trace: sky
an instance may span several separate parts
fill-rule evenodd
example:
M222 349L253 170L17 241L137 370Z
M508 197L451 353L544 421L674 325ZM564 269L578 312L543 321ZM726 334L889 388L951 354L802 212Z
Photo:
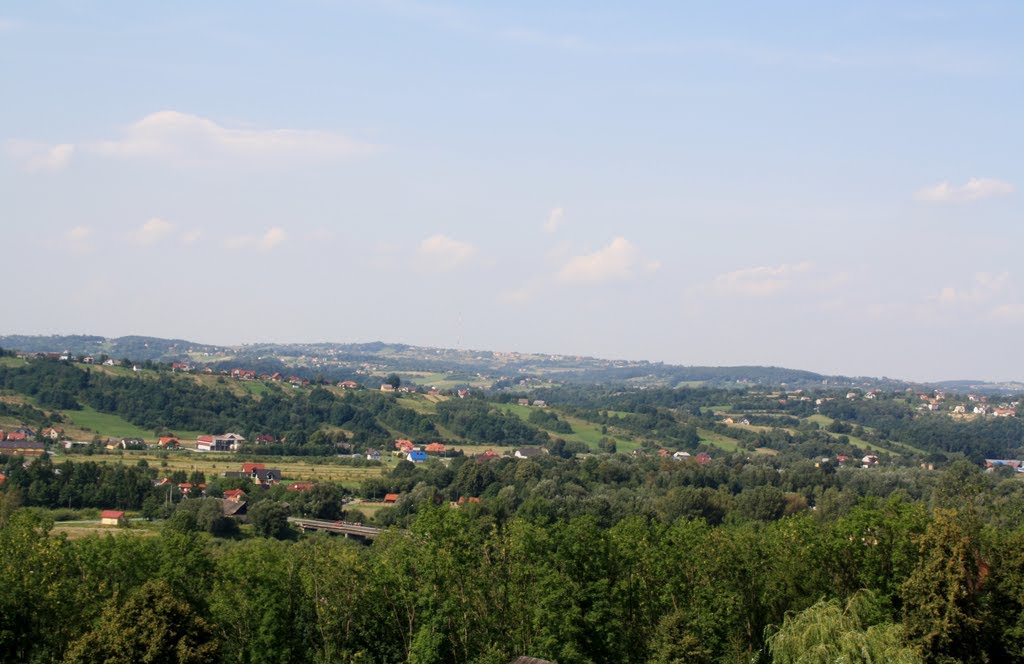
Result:
M928 380L955 379L1024 380L1024 225L1024 130L1024 5L1017 2L574 2L456 3L410 0L158 3L44 0L0 5L0 245L6 253L1 334L140 334L227 345L251 342L384 341L443 347L579 355L697 365L773 365L830 373Z

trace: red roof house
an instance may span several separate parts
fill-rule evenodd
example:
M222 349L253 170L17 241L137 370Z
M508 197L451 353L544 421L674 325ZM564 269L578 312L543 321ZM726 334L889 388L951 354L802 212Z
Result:
M117 510L103 510L101 513L101 525L120 525L125 517L125 512Z

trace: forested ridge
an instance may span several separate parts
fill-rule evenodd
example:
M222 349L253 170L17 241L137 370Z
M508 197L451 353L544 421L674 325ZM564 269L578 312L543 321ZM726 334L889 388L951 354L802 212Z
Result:
M166 461L191 452L107 452L95 445L88 456L0 456L0 660L37 662L142 661L153 647L180 662L506 662L521 654L562 662L998 662L1024 658L1024 482L1012 465L986 467L985 458L1019 459L1024 435L1019 417L953 417L954 394L942 413L921 406L940 401L936 394L803 392L708 388L648 389L566 386L524 393L513 389L442 395L429 402L375 391L265 385L258 394L244 393L214 376L205 382L154 368L130 376L43 359L0 365L0 417L41 426L88 407L159 432L176 429L275 434L285 442L244 449L230 461L287 453L315 464L371 465L381 473L345 485L326 481L293 492L283 483L264 488L250 478L162 468ZM454 455L418 464L336 456L373 445L388 447L398 434L423 442L457 439L510 448L526 444L549 450L531 457ZM73 539L51 531L51 518L88 518L115 507L142 519L121 535ZM289 528L288 515L369 523L386 530L371 546ZM231 518L218 499L235 489L244 491L249 514ZM364 508L388 494L398 497L391 505ZM577 428L601 439L582 443ZM155 536L131 536L143 526ZM544 407L518 405L544 399Z
M1020 657L1024 594L1019 581L1024 573L1024 536L1017 527L988 521L986 500L962 500L962 490L985 491L985 480L969 473L944 478L962 485L922 501L900 494L767 522L734 515L715 527L702 518L627 516L610 526L589 514L554 520L535 513L507 516L487 502L459 509L423 504L404 530L391 530L369 547L318 535L295 541L255 538L226 540L167 527L158 538L96 537L72 541L48 535L45 520L30 511L4 509L1 531L0 657L7 661L129 661L154 643L177 649L177 661L504 662L523 652L561 662L705 662L796 661L801 648L818 647L824 655L812 661L835 661L844 648L855 655L846 661L1007 661ZM1012 508L1019 514L1021 499L1015 486ZM850 603L859 607L853 616L841 612ZM830 609L848 617L831 623Z

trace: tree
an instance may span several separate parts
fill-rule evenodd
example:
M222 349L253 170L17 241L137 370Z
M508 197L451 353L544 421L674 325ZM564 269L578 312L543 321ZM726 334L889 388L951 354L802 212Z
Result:
M911 664L922 661L920 652L905 643L902 627L891 623L871 624L872 620L874 598L869 591L852 596L844 608L837 599L821 600L803 612L787 615L781 628L766 640L774 664L829 664L835 662L883 662L897 664Z
M174 591L166 580L158 579L147 582L125 599L115 597L106 606L94 629L86 633L71 645L64 657L65 663L104 664L205 664L218 658L219 646L209 625L185 602L176 598Z
M980 591L988 570L980 555L978 524L970 515L951 510L937 509L923 537L918 540L919 562L903 584L901 590L904 606L904 626L910 638L920 645L929 661L986 661L983 645L986 617Z
M742 491L736 498L736 507L738 512L748 518L764 521L772 521L782 517L787 505L786 497L779 488L769 485L763 485Z
M384 383L390 385L396 389L401 386L401 378L395 373L390 373L385 379Z
M262 500L249 510L249 517L255 531L259 536L280 539L287 539L292 532L288 524L288 507L281 503L273 500Z

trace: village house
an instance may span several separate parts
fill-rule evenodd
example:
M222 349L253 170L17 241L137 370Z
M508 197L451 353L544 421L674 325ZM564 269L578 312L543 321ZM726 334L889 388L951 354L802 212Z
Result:
M545 453L543 449L534 447L532 448L520 448L515 451L513 456L518 459L523 459L534 458L542 455Z
M357 382L349 380L344 381L340 381L337 385L344 389L357 389L359 386Z
M384 496L383 502L387 504L394 504L399 499L399 494L393 493L389 493Z
M395 387L389 383L383 383L380 387L380 392L390 393L395 391Z
M114 510L103 510L101 513L101 525L108 526L118 526L125 525L127 522L124 511Z
M408 452L406 459L411 462L416 463L424 463L427 459L427 455L425 451L419 450L414 450Z
M381 455L379 451L372 448L366 449L366 459L373 461L381 461Z
M517 400L517 404L521 406L529 406L530 402L528 398L520 398L518 399Z
M261 463L243 463L240 471L225 471L222 476L226 478L249 479L255 484L265 487L271 486L280 482L282 478L282 474L279 469L267 468Z
M19 439L9 440L0 441L0 454L9 455L34 456L42 456L45 452L45 446L42 442Z
M120 449L127 450L141 450L147 447L144 439L140 438L122 438L120 441Z
M49 439L54 441L58 440L62 437L64 432L63 429L59 429L52 427L46 427L41 432L41 436Z
M239 445L245 441L244 437L236 433L228 433L217 436L203 435L197 437L197 451L236 451Z
M223 492L223 499L238 502L244 500L246 496L246 492L242 489L228 489Z
M490 450L486 450L485 452L481 454L476 456L476 463L484 463L500 458L500 455Z
M299 492L307 490L313 488L316 484L312 482L294 482L286 487L287 491Z
M426 445L424 449L428 453L438 453L442 454L446 452L446 446L443 444L438 442L434 442Z

